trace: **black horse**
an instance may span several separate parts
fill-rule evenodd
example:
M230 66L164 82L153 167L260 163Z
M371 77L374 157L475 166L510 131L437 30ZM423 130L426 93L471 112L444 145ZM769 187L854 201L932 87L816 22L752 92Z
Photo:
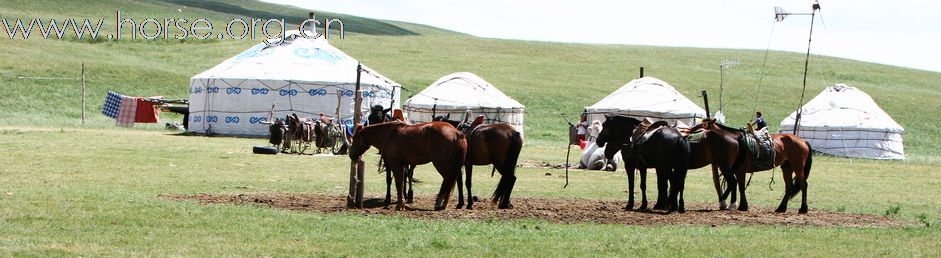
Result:
M639 209L646 209L647 204L646 193L646 168L656 168L657 174L658 189L666 190L669 185L669 195L659 194L654 209L664 209L668 211L674 211L685 212L683 192L690 150L688 142L676 129L667 126L661 122L655 123L635 134L635 130L642 122L633 118L621 116L607 116L596 142L599 147L603 147L609 142L620 148L606 148L605 157L609 159L613 158L617 151L621 151L628 177L630 190L627 204L624 210L632 210L634 206L633 190L634 186L634 169L640 169L641 179L642 203ZM634 135L642 135L645 137L632 137Z

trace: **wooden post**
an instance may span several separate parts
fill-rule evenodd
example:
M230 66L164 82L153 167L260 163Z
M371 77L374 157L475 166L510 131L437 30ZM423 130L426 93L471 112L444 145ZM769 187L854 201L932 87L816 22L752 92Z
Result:
M363 190L364 170L365 164L361 157L355 160L351 159L350 184L349 194L347 197L347 208L363 208ZM361 115L362 96L360 90L360 84L362 68L361 64L357 66L357 77L355 86L354 99L353 122L353 127L360 125Z
M336 114L335 112L336 118L334 119L340 119L340 122L342 122L342 120L340 116L340 111L342 104L342 97L343 91L341 90L337 90L338 103L336 109Z
M708 100L708 95L706 91L704 89L701 93L702 98L703 96L705 108L706 114L706 119L710 119L710 112Z
M644 76L644 66L643 68L641 65L640 70L639 78L643 78Z
M83 62L81 65L81 100L82 114L81 112L82 120L83 127L86 123L87 118L86 113L86 96L85 91L86 93L85 78L85 65Z

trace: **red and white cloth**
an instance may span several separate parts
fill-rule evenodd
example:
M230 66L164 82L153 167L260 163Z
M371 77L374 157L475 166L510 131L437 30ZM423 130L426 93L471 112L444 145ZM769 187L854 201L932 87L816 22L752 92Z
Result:
M137 114L137 100L135 97L123 96L122 94L120 105L116 119L115 125L118 126L129 127L133 127Z

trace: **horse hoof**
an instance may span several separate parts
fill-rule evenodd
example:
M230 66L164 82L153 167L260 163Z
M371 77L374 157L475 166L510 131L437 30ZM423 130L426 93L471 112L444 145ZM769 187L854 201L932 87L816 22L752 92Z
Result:
M801 214L806 214L808 211L809 210L805 208L801 208L798 213Z
M632 211L634 209L633 206L634 205L626 205L623 209L623 210L628 211Z
M733 203L728 206L727 206L725 210L734 210L738 208L737 204L735 203Z
M729 207L728 206L725 201L720 201L719 206L719 210L725 210Z
M639 210L648 210L648 208L647 204L642 204L639 208Z
M740 211L748 211L748 207L746 206L739 206L737 210Z
M458 203L455 208L458 209L462 209L464 206L464 204L462 203Z

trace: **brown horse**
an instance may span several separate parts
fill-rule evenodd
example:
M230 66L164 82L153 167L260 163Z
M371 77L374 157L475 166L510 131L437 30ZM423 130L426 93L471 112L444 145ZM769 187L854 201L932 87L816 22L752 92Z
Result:
M723 137L741 139L739 143L739 152L745 157L735 170L734 178L728 177L733 195L731 200L735 201L734 190L737 186L741 199L738 209L742 211L748 211L748 205L745 193L746 183L744 179L746 173L751 173L773 169L780 166L785 183L785 193L779 206L775 211L781 213L786 211L788 201L795 196L798 192L802 192L802 203L799 213L806 213L808 209L806 201L807 189L807 181L812 165L812 147L805 141L794 134L775 134L771 135L773 153L774 157L773 163L763 167L756 166L756 157L745 145L745 134L744 130L734 129L717 123L713 120L704 120L701 124L694 126L692 130L701 128Z
M467 204L467 209L473 209L472 181L473 165L488 165L493 164L493 170L501 172L501 178L492 197L492 203L497 204L500 209L511 208L510 196L516 182L515 169L523 143L521 135L510 125L505 123L493 124L481 124L471 128L468 124L439 117L435 120L446 122L463 131L467 136L468 150L464 166L466 172ZM461 187L462 180L460 175L457 179L459 197L457 206L458 210L463 207L464 202L463 191Z
M443 179L435 204L435 210L441 210L445 208L465 158L467 147L465 136L452 126L446 123L436 122L410 125L400 122L390 122L367 126L357 126L354 130L354 135L349 154L352 161L358 159L372 146L380 150L381 157L392 171L395 180L398 199L396 209L401 210L404 206L403 202L405 169L409 165L416 165L432 163Z
M696 169L711 165L714 186L719 200L719 210L732 209L734 206L728 206L726 200L729 194L733 192L733 188L722 189L722 180L733 182L728 179L734 179L734 174L744 160L744 153L741 149L745 147L740 143L744 134L723 133L715 130L702 130L698 127L691 128L690 145L691 148L688 169Z

